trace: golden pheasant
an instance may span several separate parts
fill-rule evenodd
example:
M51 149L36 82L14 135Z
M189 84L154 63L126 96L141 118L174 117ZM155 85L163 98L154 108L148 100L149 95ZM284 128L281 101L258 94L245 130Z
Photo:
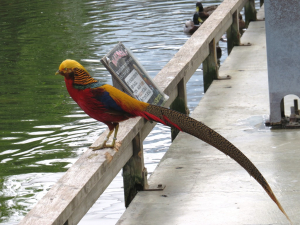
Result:
M277 205L287 218L289 219L287 215L277 199L265 178L250 160L237 148L226 139L219 134L202 123L196 120L178 112L170 109L154 105L137 100L108 84L102 84L91 76L81 64L74 60L67 59L60 64L59 69L56 73L64 76L67 89L70 95L77 104L91 117L106 124L110 131L105 140L100 146L92 148L95 150L108 147L114 147L119 125L119 122L135 117L140 116L148 120L155 121L174 128L192 135L213 146L225 154L229 156L242 166L264 189L270 197ZM106 142L115 129L112 145L107 145Z

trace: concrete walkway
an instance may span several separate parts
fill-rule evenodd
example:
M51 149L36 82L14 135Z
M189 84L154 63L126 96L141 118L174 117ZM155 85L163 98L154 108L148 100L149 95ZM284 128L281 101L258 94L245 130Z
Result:
M191 225L224 224L228 225L243 224L289 224L289 222L257 182L233 160L209 145L185 133L180 133L150 178L149 183L153 185L162 184L166 185L165 191L139 192L117 224L124 225L177 225ZM232 80L215 80L191 116L204 123L224 136L241 150L258 168L266 178L278 199L294 224L300 224L300 130L271 130L263 125L268 116L269 108L265 32L264 21L251 23L249 28L242 37L242 43L250 42L252 46L243 46L235 47L220 69L220 76L230 75Z

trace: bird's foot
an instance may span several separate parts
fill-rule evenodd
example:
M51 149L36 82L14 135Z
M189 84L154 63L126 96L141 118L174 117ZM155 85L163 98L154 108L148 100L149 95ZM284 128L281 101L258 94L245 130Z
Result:
M102 143L101 145L97 146L92 146L88 147L93 150L91 151L94 151L106 148L112 148L117 152L118 152L121 145L121 141L117 141L117 142L107 145L106 143Z
M114 148L117 152L118 150L120 145L116 144L117 137L116 139L116 137L118 129L119 126L117 125L115 129L115 132L112 143L110 144L106 144L109 139L110 135L111 135L113 131L112 129L104 140L103 143L98 146L90 146L89 149L90 147L93 151L98 150L105 148Z
M108 145L109 144L106 144L108 140L110 133L105 139L102 144L99 145L94 147L95 146L90 146L89 148L93 150L93 151L98 150L105 148L114 148L115 146L115 141L116 139L114 138L112 143Z
M102 149L107 148L113 148L116 146L112 144L108 145L106 144L102 144L98 146L90 146L89 148L93 150L93 151Z
M92 146L88 147L93 150L91 151L99 150L105 148L101 145L97 146Z

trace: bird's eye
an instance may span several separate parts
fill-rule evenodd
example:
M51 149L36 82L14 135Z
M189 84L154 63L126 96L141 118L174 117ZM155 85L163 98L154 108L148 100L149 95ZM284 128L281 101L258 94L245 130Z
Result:
M66 70L67 70L67 68L63 69Z

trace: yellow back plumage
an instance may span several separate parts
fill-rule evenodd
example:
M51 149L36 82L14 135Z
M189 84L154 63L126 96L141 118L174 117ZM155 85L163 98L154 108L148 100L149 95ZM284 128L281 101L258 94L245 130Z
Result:
M106 84L101 87L102 88L109 93L109 94L120 107L124 110L131 113L136 112L144 111L149 104L149 103L142 102L136 99L135 99L116 88L110 85Z

